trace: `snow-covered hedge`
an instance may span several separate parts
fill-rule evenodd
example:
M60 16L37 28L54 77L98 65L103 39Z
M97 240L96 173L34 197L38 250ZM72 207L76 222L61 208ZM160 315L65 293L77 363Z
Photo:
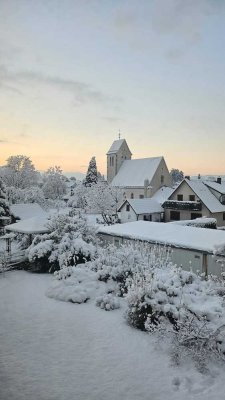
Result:
M214 218L200 217L202 218L198 218L191 220L186 220L170 222L172 224L187 226L192 226L200 228L218 229L217 228L217 220Z

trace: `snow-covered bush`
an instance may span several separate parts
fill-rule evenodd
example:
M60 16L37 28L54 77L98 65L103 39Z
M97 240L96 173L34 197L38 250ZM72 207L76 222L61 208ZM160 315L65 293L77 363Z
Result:
M135 322L133 313L137 319L140 313L139 310L146 310L148 307L150 311L142 326L142 330L151 330L162 321L165 319L172 323L175 329L179 329L179 323L190 319L193 315L197 318L205 318L207 322L215 319L223 314L223 298L215 295L215 283L209 280L208 281L202 280L200 276L195 275L193 272L185 271L172 265L170 268L158 268L153 271L144 268L133 275L130 279L128 290L127 299L129 307L128 314L128 320Z
M80 215L69 216L67 215L58 214L52 216L47 225L50 232L43 235L37 235L28 249L28 256L32 269L42 271L42 272L47 271L53 272L65 266L72 266L89 260L94 257L96 251L94 234L90 227L87 224L85 219Z
M176 221L170 223L172 224L187 226L191 226L200 228L217 229L217 220L214 218L200 217L202 218L197 218L192 220L188 220Z
M108 311L120 308L120 303L117 297L111 293L110 293L108 294L107 294L97 297L96 301L96 305L102 309Z
M218 281L216 282L210 279L205 280L191 272L185 271L175 266L170 266L170 268L166 267L158 268L151 270L144 268L133 274L129 279L128 291L126 298L128 304L128 308L126 316L129 324L139 329L150 332L158 331L168 336L169 332L173 341L173 354L176 354L177 360L183 351L185 351L193 356L197 363L199 368L203 369L206 358L210 356L210 352L223 357L225 353L225 332L224 325L225 321L224 298L224 288L222 283Z
M95 293L98 287L98 281L95 272L91 271L88 267L78 265L75 267L65 267L58 271L54 273L54 279L53 283L46 293L48 297L57 299L63 301L68 301L74 303L84 303L90 299Z
M170 265L170 249L166 247L162 248L156 245L151 247L147 244L139 242L133 243L129 243L129 242L119 247L112 245L110 245L105 248L98 248L98 256L92 263L92 268L96 270L100 281L104 281L106 282L110 279L118 283L118 295L123 296L127 291L127 279L145 266L150 271L163 265L167 266Z

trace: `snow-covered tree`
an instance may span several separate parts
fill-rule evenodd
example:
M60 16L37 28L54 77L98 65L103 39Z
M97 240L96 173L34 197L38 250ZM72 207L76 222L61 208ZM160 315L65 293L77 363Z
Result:
M7 186L11 186L22 189L37 185L38 181L38 173L35 168L30 158L24 155L19 155L15 156L10 156L7 160L6 166L1 169L1 175L4 181Z
M85 187L80 181L73 190L73 194L70 198L68 202L68 206L75 208L80 208L84 210L86 209L87 203L86 199L88 188L89 187Z
M43 235L37 235L34 239L31 246L28 249L28 255L31 266L32 269L36 270L53 272L63 267L72 266L86 261L94 256L96 249L94 244L95 238L94 234L87 224L86 219L79 214L72 216L60 214L57 214L52 216L47 225L49 232Z
M8 202L6 198L6 188L1 178L0 179L0 216L9 216L10 214L10 212Z
M66 183L66 179L62 173L62 169L58 166L54 166L56 167L50 167L45 174L44 177L43 191L45 196L46 197L54 200L62 198L65 193L67 188Z
M89 165L86 176L84 180L84 185L86 186L90 186L97 183L98 179L98 176L96 162L95 157L92 157L89 163Z
M178 169L173 168L172 170L171 168L170 174L172 181L173 184L181 182L184 178L184 173Z
M107 182L100 181L96 185L92 185L88 190L86 196L87 205L90 211L96 212L101 214L105 223L112 224L117 218L117 211L119 203L122 201L122 191L118 188L107 184Z
M44 195L43 191L40 187L36 186L28 188L22 189L16 188L12 186L13 187L7 187L6 190L7 196L9 203L9 204L24 203L37 203L41 205L42 207L46 207L47 206L47 202Z

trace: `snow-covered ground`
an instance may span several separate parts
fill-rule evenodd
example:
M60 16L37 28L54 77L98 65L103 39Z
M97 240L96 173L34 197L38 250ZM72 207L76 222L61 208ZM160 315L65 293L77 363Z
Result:
M33 274L22 271L15 271L0 275L0 314L1 318L0 331L0 399L7 400L111 400L119 399L128 400L182 400L186 399L203 400L224 400L224 378L225 368L212 367L209 375L200 375L189 360L179 367L172 365L165 346L161 349L152 336L129 327L123 318L121 309L108 312L101 310L92 303L87 303L79 305L66 302L62 302L46 297L45 293L51 282L52 276Z

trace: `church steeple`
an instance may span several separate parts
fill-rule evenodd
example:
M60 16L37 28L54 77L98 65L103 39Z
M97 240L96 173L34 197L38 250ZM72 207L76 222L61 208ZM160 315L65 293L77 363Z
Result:
M109 150L107 153L107 179L108 183L111 183L113 179L118 172L124 160L130 160L132 155L125 139L120 139L120 130L119 132L119 139L114 141Z

